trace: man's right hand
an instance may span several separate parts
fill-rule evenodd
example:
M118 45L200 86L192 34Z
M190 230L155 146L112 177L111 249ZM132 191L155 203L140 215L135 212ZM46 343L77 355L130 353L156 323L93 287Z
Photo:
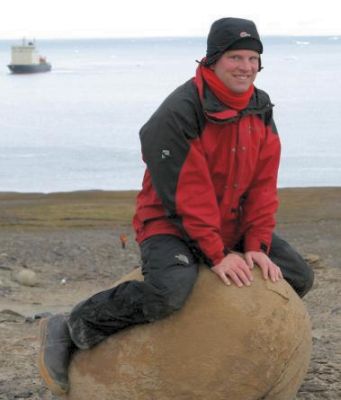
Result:
M252 274L250 268L245 261L241 256L235 253L230 253L224 257L220 263L210 269L219 276L226 285L230 285L232 280L238 287L246 286L250 286L253 279Z

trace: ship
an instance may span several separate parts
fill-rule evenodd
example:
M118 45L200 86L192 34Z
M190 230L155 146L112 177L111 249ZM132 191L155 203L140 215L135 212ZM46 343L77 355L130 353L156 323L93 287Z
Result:
M47 72L51 70L51 64L47 62L46 58L39 55L34 41L30 41L26 42L26 39L23 39L22 44L12 46L11 51L11 62L8 67L12 73L17 74L23 74L34 73Z

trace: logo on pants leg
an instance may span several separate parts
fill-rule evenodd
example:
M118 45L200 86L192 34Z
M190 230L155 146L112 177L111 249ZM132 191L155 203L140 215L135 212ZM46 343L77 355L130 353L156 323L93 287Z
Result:
M179 254L174 257L183 263L188 264L189 264L189 260L187 256L183 254Z

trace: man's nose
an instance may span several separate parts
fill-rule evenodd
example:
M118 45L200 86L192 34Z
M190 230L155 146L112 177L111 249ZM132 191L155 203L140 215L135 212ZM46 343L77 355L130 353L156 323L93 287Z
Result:
M239 68L244 71L247 71L252 70L253 66L253 63L249 60L246 58L245 59L241 59L239 63Z

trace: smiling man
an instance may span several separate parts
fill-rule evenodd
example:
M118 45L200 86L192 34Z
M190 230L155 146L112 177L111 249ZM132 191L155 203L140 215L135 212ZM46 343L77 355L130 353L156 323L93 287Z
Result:
M233 283L240 287L250 285L252 281L252 269L255 263L261 268L264 278L275 282L284 277L302 297L309 290L313 281L313 274L300 255L287 243L273 232L275 227L275 213L278 207L277 188L277 176L280 158L280 142L273 118L272 105L268 95L253 85L261 66L261 57L263 46L255 25L252 21L236 18L224 18L214 22L208 35L206 57L201 60L194 79L187 82L170 95L141 130L142 151L147 167L142 190L139 195L134 223L140 248L156 248L151 244L155 241L165 242L172 239L175 253L185 244L187 257L195 266L198 260L202 260L227 284ZM159 156L167 150L168 157ZM159 242L157 248L164 247ZM193 282L191 275L188 282Z
M133 223L141 250L144 281L129 281L95 295L76 306L68 316L58 315L41 322L40 372L53 393L62 394L68 391L68 366L73 350L90 348L117 331L132 325L155 321L181 308L195 284L199 263L203 262L227 285L248 286L252 284L252 270L256 263L261 270L264 278L276 282L283 278L290 283L299 296L304 296L313 284L313 272L299 254L286 242L274 233L276 211L278 206L277 189L277 178L280 156L280 142L273 118L273 107L267 94L253 85L261 66L262 43L253 21L235 18L222 18L212 25L207 42L207 55L200 62L195 76L171 93L142 128L140 134L146 170L138 199Z

